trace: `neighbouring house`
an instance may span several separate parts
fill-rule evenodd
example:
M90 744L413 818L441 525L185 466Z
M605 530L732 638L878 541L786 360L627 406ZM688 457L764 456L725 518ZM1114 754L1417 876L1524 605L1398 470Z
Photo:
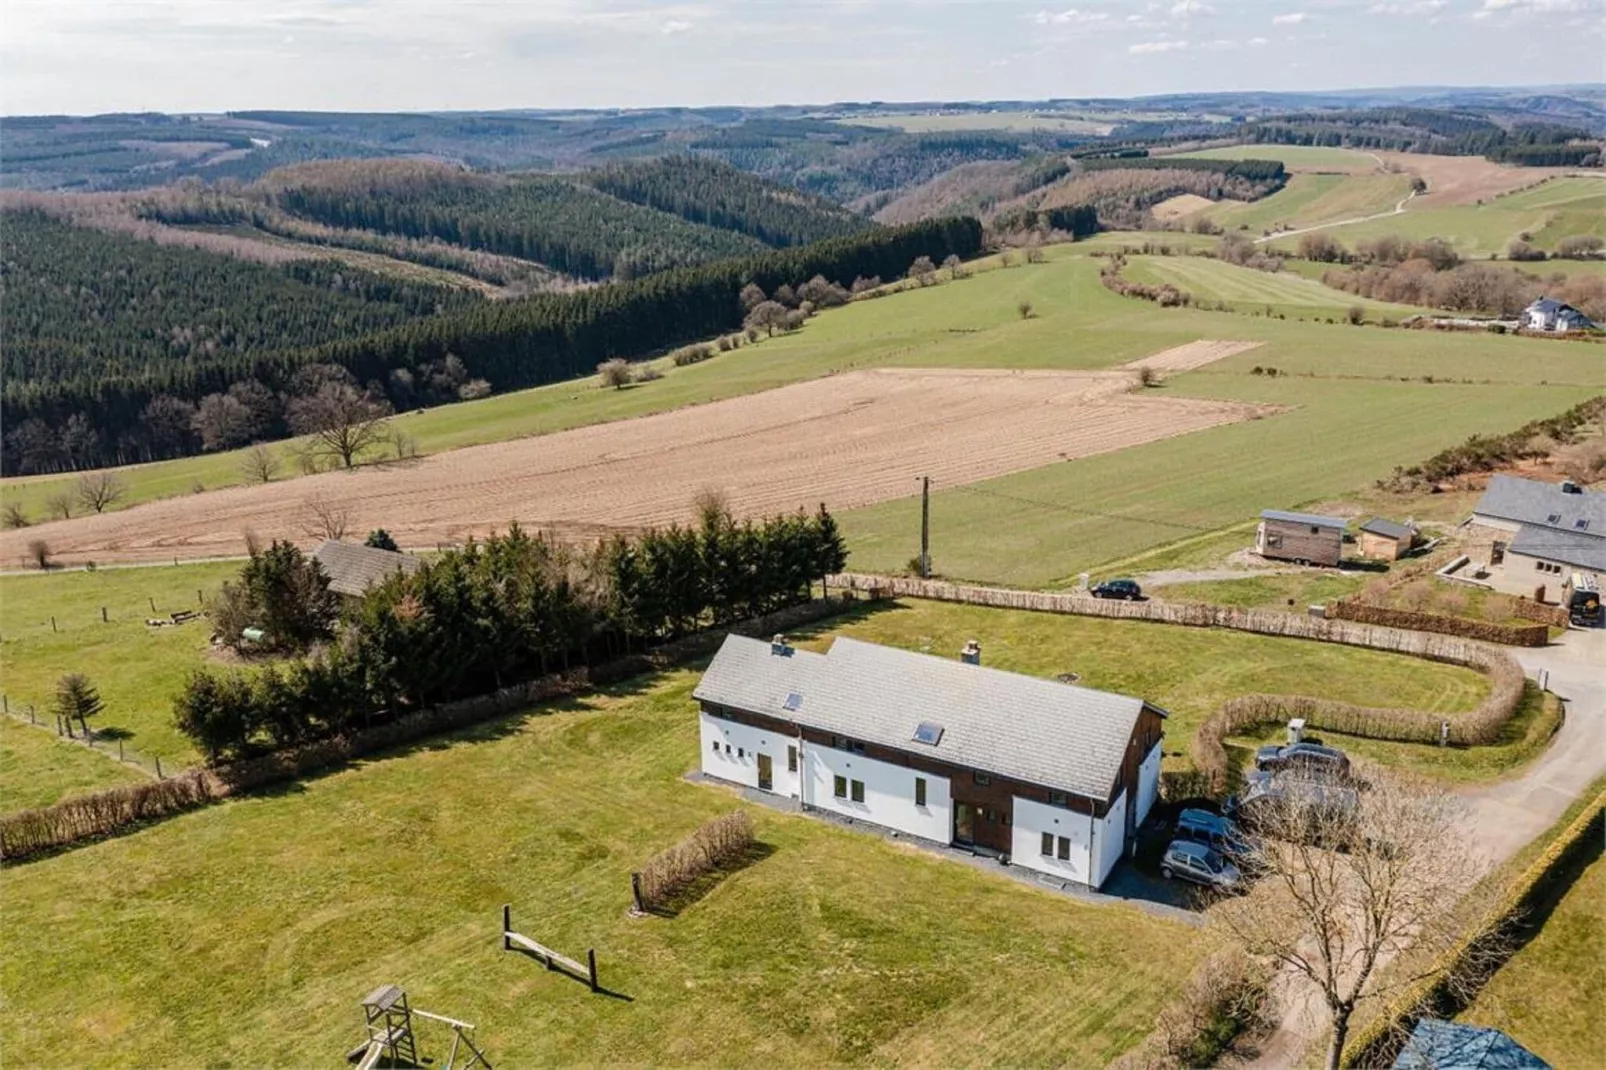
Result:
M1414 546L1418 534L1415 526L1375 517L1360 526L1357 540L1361 554L1365 558L1386 561L1396 561Z
M1591 491L1570 480L1554 483L1507 475L1495 475L1466 523L1473 542L1472 553L1481 554L1491 566L1503 566L1505 576L1527 583L1568 582L1574 573L1599 583L1606 582L1606 494Z
M1500 1030L1431 1018L1420 1019L1393 1064L1393 1070L1551 1070L1549 1064Z
M1158 794L1164 712L1141 699L984 667L974 641L954 660L837 637L825 654L796 649L780 636L769 642L732 635L726 639L697 687L703 771L707 776L797 800L801 806L947 845L957 844L1063 880L1097 888L1131 847Z
M1523 311L1520 322L1524 329L1542 331L1561 332L1593 328L1595 324L1586 316L1574 307L1550 298L1540 297Z
M1336 567L1342 559L1345 520L1326 516L1274 510L1264 510L1257 528L1255 551L1265 558Z
M409 554L334 540L325 540L312 555L329 577L329 590L347 598L359 598L372 586L399 572L410 574L422 567L424 560Z

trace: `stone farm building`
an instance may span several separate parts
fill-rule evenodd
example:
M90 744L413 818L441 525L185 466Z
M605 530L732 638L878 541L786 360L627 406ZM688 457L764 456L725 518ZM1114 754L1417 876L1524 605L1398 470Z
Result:
M329 577L329 589L339 595L348 598L359 598L372 586L383 581L396 572L413 573L423 566L422 559L409 554L334 540L325 540L312 555Z
M1158 793L1164 712L1140 699L983 667L973 642L956 661L838 637L824 654L795 649L779 636L772 642L728 636L693 694L700 704L701 769L708 776L796 800L803 807L877 825L914 837L995 854L1053 877L1098 888L1131 846Z
M1276 510L1264 510L1257 528L1255 551L1265 558L1336 567L1342 560L1345 519Z
M1566 582L1574 572L1599 582L1606 581L1606 494L1589 490L1569 480L1553 483L1507 475L1494 475L1467 524L1474 546L1472 553L1495 567L1502 567L1508 579L1530 583Z

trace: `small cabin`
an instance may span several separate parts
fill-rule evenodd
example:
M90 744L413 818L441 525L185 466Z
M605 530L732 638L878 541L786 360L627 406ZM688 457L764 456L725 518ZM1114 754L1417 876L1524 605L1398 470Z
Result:
M1357 539L1361 556L1370 560L1395 561L1412 549L1417 537L1417 530L1411 525L1374 517L1361 526Z
M1345 520L1326 516L1271 510L1264 510L1257 528L1255 552L1267 559L1336 567L1342 559Z

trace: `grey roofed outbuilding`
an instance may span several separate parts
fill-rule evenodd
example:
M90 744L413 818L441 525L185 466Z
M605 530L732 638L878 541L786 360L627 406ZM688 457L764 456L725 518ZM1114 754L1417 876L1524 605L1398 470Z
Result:
M1500 1030L1424 1017L1417 1024L1393 1064L1393 1070L1551 1070L1550 1065Z
M1414 533L1412 528L1404 524L1375 516L1360 527L1361 531L1397 540L1412 537Z
M370 587L398 572L411 574L421 568L424 562L419 558L408 554L335 540L325 540L312 555L329 577L329 589L338 594L355 597L360 596Z
M769 642L732 635L727 638L693 694L699 701L782 719L803 726L1106 802L1116 781L1140 712L1146 707L1166 715L1141 699L838 637L825 655L797 650L778 654ZM934 722L944 729L935 748L913 741L920 722ZM795 710L786 708L787 697L796 694Z
M1474 517L1484 517L1551 528L1606 539L1606 494L1580 488L1578 493L1566 493L1559 484L1501 474L1493 477L1474 509Z
M1280 521L1320 527L1343 529L1347 526L1347 521L1343 519L1313 514L1272 510L1262 510L1260 515L1262 519Z
M1525 556L1597 571L1606 571L1606 538L1587 535L1557 528L1523 524L1507 548L1509 552Z

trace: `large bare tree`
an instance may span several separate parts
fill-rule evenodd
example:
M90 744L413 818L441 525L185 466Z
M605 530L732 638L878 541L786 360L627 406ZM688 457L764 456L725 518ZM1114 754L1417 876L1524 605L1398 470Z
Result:
M1311 987L1330 1015L1331 1031L1324 1065L1336 1070L1358 1006L1393 997L1432 972L1439 953L1462 938L1454 907L1474 885L1478 869L1460 804L1440 788L1401 778L1377 778L1359 793L1335 781L1258 800L1245 868L1259 880L1249 896L1220 905L1220 920L1246 952L1271 959L1287 974Z
M310 436L315 450L336 457L347 470L368 450L383 443L386 439L391 408L387 401L367 395L350 383L326 380L313 392L291 401L288 409L292 431Z
M127 495L128 487L124 480L112 472L102 471L84 474L78 481L75 492L79 502L96 513L101 513Z

